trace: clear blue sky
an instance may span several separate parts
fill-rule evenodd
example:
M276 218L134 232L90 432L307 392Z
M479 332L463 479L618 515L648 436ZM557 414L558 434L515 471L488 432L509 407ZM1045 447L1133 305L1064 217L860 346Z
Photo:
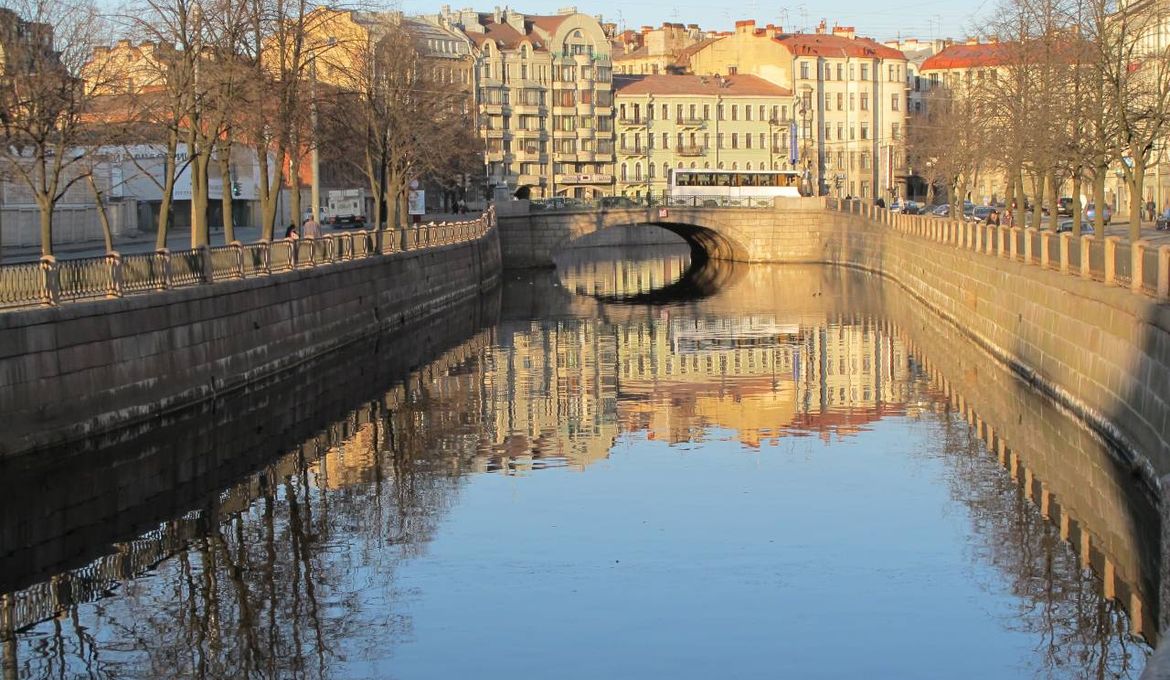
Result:
M731 30L737 20L755 18L759 24L774 23L788 28L810 30L823 18L830 24L855 25L858 34L883 40L898 37L950 37L958 39L981 31L996 8L998 0L960 0L927 2L923 0L909 0L909 4L886 2L875 5L864 0L830 0L826 2L794 2L780 4L751 0L729 3L714 3L697 0L646 0L630 3L601 0L573 2L569 0L527 0L510 4L514 9L533 14L552 14L562 7L575 5L579 11L603 17L631 29L644 25L659 26L662 22L697 23L704 29ZM472 6L481 11L489 11L498 3L501 7L507 4L498 0L482 0L477 3L455 0L402 0L401 8L409 14L435 13L445 1L454 8Z

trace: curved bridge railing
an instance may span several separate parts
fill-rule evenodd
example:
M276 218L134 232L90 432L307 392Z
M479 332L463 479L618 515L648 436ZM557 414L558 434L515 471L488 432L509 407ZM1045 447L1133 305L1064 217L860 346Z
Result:
M224 281L278 275L286 272L376 256L435 248L477 240L493 229L496 223L494 208L473 220L429 224L398 230L340 232L313 239L262 241L176 251L164 249L149 253L122 255L114 251L103 256L59 260L49 255L36 262L0 266L0 310L59 305L70 302L121 297L179 288L214 284Z

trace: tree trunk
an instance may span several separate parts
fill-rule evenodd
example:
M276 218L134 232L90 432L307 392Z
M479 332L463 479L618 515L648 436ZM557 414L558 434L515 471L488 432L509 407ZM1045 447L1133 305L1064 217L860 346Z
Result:
M221 177L221 201L222 221L225 243L229 244L235 241L234 226L234 220L232 212L233 202L233 186L231 181L230 164L230 156L231 144L229 140L220 143L218 153L218 161Z
M1048 182L1050 190L1049 203L1049 229L1055 232L1058 227L1059 219L1058 213L1059 209L1060 188L1058 183L1055 169L1050 169L1048 173Z
M1079 238L1082 234L1082 223L1083 219L1082 212L1083 208L1081 199L1082 183L1082 176L1079 169L1074 172L1072 182L1072 206L1071 210L1073 223L1072 228L1072 232L1073 236Z
M100 226L102 230L106 252L110 253L114 251L112 233L105 205L104 198L96 183L92 173L87 174L87 181L95 200L95 204L98 214Z
M288 184L290 191L290 205L291 221L295 224L302 224L302 213L299 172L296 166L297 152L298 148L295 143L292 145L293 153L289 155L288 164Z
M1097 234L1104 234L1104 212L1103 207L1105 204L1105 185L1106 175L1108 170L1108 166L1097 166L1094 176L1093 186L1095 213L1093 224L1095 230Z
M1130 192L1128 209L1129 215L1129 239L1132 244L1141 239L1141 221L1143 206L1142 190L1144 181L1145 163L1143 159L1135 154L1133 158L1134 165L1131 169L1127 184Z
M1039 171L1033 175L1033 182L1034 192L1032 218L1033 219L1032 226L1037 229L1042 229L1042 208L1044 204L1045 190L1045 176Z
M156 249L162 249L167 247L171 208L173 203L173 192L176 181L177 152L178 134L172 130L168 136L166 156L164 162L165 174L164 183L161 193L160 209L158 219L158 231L156 235Z
M53 256L53 240L52 236L53 224L53 203L45 198L38 197L40 231L41 249L42 256Z

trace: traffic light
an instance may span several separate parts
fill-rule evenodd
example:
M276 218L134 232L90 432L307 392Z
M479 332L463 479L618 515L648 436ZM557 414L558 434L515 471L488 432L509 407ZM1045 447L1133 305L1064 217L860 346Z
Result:
M240 197L242 189L240 182L234 180L231 185L231 191L233 197Z

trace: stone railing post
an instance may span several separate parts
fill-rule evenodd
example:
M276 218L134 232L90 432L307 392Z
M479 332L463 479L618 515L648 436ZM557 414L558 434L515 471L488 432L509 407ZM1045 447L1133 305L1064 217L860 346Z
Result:
M990 255L993 254L994 243L996 232L996 228L992 225L988 224L985 228L986 232L986 254Z
M1091 247L1095 239L1093 235L1082 235L1081 239L1080 248L1081 261L1080 274L1082 278L1091 278Z
M997 234L997 255L1002 258L1008 256L1008 250L1006 242L1008 233L1008 228L1002 224L995 227ZM1012 259L1015 259L1015 245L1014 240L1011 246L1011 253Z
M245 279L244 253L243 244L237 240L230 243L233 252L235 269L234 274L237 279Z
M316 237L309 236L302 240L307 244L308 258L307 266L311 268L316 266Z
M982 240L983 236L983 230L976 224L970 223L971 230L974 232L974 251L978 253L983 251L983 244Z
M1107 236L1104 240L1104 278L1106 285L1112 286L1117 285L1116 275L1117 265L1117 245L1120 240L1120 236Z
M1040 267L1046 269L1050 267L1051 261L1051 256L1050 249L1051 245L1050 232L1044 231L1038 233L1040 240ZM1030 244L1030 239L1027 240Z
M165 290L173 287L172 272L169 249L165 248L155 250L156 262L159 268L160 289Z
M107 297L122 297L123 293L123 278L122 257L117 251L112 252L108 252L106 256L106 261L109 272L109 287L107 293Z
M214 280L213 264L209 246L205 244L198 246L197 251L199 256L202 269L203 281L204 284L212 284Z
M1059 243L1059 253L1060 271L1065 274L1070 273L1070 252L1072 235L1068 232L1058 233Z
M1144 287L1144 275L1145 253L1149 246L1149 242L1143 239L1136 242L1131 245L1131 290L1135 292L1141 292Z
M57 305L60 301L60 278L56 258L51 255L45 255L40 258L41 282L42 301L46 304L51 305Z
M1033 264L1033 245L1031 235L1018 227L1011 227L1011 256L1013 260L1017 259L1018 253L1018 242L1023 238L1023 262L1028 265Z
M271 243L267 240L260 240L258 244L260 255L260 263L259 267L261 272L265 275L271 275Z
M1158 266L1156 294L1159 299L1164 300L1170 299L1170 245L1163 245L1158 248L1157 256Z

